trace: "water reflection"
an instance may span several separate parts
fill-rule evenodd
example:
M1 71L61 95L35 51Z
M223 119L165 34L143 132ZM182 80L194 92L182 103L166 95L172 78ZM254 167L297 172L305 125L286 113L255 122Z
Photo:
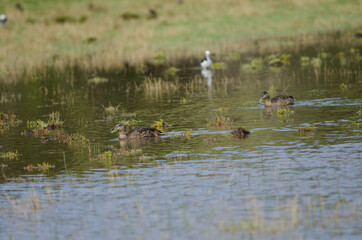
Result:
M213 74L212 70L208 69L202 69L201 72L202 77L207 80L208 94L209 99L212 100L212 80Z

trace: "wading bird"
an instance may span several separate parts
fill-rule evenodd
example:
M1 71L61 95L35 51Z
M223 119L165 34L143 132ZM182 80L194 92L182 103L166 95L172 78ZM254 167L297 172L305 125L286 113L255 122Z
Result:
M0 17L0 21L4 26L7 22L7 18L5 14L1 14Z
M210 51L206 50L205 53L205 58L202 60L201 60L200 64L202 68L202 69L211 68L212 62L211 58L210 57Z

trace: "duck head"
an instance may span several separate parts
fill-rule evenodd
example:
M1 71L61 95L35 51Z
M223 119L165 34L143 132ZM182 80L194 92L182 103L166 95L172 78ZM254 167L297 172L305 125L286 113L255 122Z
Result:
M262 102L264 100L270 99L270 96L268 92L267 91L263 91L261 94L260 101L258 102Z
M124 125L120 123L118 123L111 132L111 133L120 132L125 132L126 129Z
M126 128L123 124L119 123L118 123L111 132L112 133L119 132L119 139L125 139L126 137Z

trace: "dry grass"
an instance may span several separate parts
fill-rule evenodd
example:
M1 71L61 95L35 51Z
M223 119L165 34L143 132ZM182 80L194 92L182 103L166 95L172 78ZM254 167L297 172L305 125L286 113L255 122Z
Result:
M325 44L335 41L328 36L325 42L317 33L360 28L362 4L358 1L337 2L326 0L275 1L227 0L209 0L187 1L180 5L173 1L156 0L151 2L117 1L93 1L93 8L88 8L89 1L40 1L36 5L32 2L24 3L25 11L21 12L15 9L13 1L0 2L0 7L10 20L6 26L1 26L0 53L0 79L10 81L24 77L31 77L38 70L50 64L62 69L75 64L88 70L122 68L125 62L135 65L140 65L147 61L151 61L154 55L163 54L169 66L179 58L202 57L205 47L217 54L234 51L243 52L252 50L263 51L293 45L297 50L300 45L312 44L319 40ZM131 11L140 17L136 19L122 19L121 15ZM157 10L157 17L151 20L148 15L148 7ZM343 37L343 43L354 41L353 32Z

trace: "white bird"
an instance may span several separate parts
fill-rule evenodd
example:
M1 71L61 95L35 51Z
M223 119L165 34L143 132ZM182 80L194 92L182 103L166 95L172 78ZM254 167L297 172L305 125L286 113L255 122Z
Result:
M206 50L205 52L205 56L206 56L202 61L201 59L200 66L201 64L202 69L211 68L212 62L211 58L210 57L210 51Z
M5 14L1 14L0 17L0 21L4 26L7 22L7 19Z

